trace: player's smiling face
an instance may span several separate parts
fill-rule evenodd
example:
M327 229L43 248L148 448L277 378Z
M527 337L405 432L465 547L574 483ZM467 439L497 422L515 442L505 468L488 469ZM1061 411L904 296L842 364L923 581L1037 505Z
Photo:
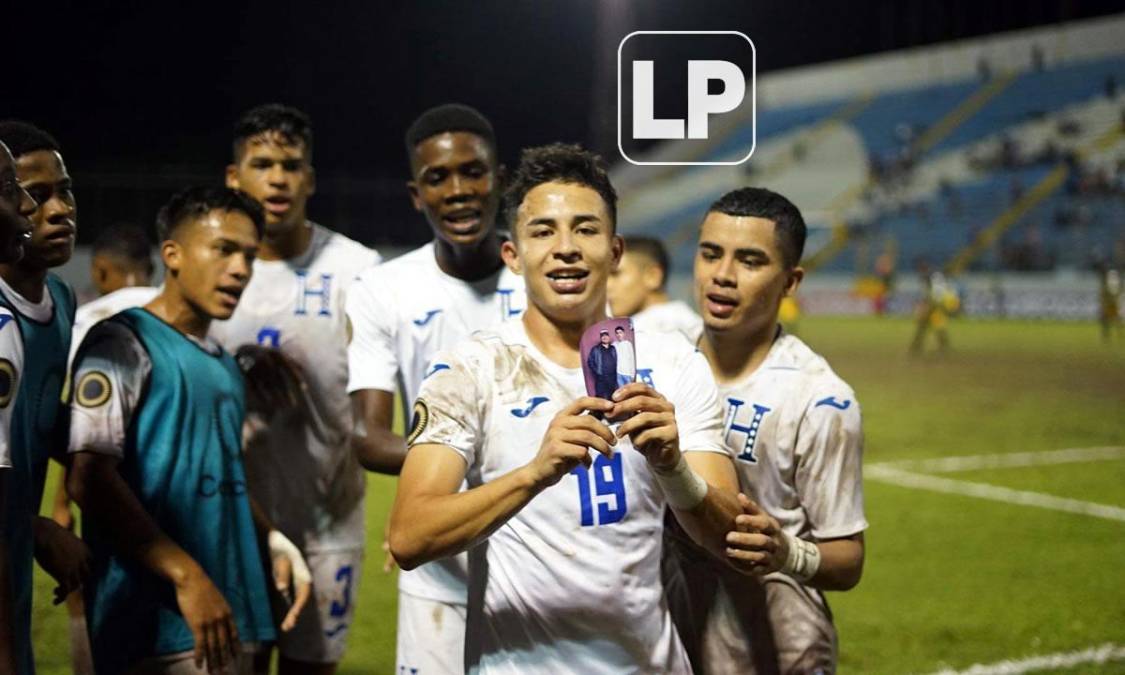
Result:
M771 328L776 324L778 311L783 297L795 292L803 275L802 268L790 268L785 263L773 221L759 217L733 216L711 211L703 222L694 267L695 299L707 329L715 331L733 330L752 335Z
M233 314L239 299L251 277L252 264L258 250L258 235L250 218L242 212L214 210L200 217L194 222L181 225L175 229L171 240L162 246L162 253L165 264L185 299L202 314L212 319L225 320Z
M603 315L606 303L606 283L611 270L618 264L623 250L623 241L613 233L613 225L604 201L594 189L578 184L551 182L536 186L528 192L517 210L513 227L514 241L504 242L502 249L504 259L512 270L524 277L529 301L542 314L559 323L578 323Z
M77 228L77 209L70 178L60 153L48 149L26 153L17 159L16 164L20 184L38 206L28 217L33 228L31 239L25 248L24 264L37 268L50 268L65 264L73 253Z
M407 185L415 209L424 214L436 237L454 246L475 247L493 228L499 201L497 159L487 142L478 135L468 132L445 132L422 140L415 147L411 161L412 179Z
M283 232L304 224L307 216L307 201L315 192L315 175L307 149L303 141L291 139L277 132L267 132L247 139L244 143L236 163L227 167L226 186L244 191L261 204L265 213L267 232Z
M15 161L6 147L0 142L0 263L13 263L23 257L25 246L29 243L32 233L32 227L28 217L35 211L37 206L28 193L20 185L16 174Z

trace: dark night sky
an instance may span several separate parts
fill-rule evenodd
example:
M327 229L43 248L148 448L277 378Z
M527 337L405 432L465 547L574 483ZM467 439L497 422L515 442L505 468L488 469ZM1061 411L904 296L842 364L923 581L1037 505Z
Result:
M339 228L370 242L417 241L426 235L417 229L400 188L406 175L402 131L422 108L454 99L479 107L496 125L504 161L514 163L520 147L558 140L590 142L598 138L591 128L596 59L606 57L612 68L618 39L633 30L735 29L747 33L756 43L759 72L1125 10L1123 1L957 0L852 1L766 0L720 2L629 0L631 16L608 46L595 40L597 6L595 0L493 0L397 3L347 0L331 3L256 2L170 6L152 2L38 2L5 9L5 33L13 44L0 113L36 122L59 136L83 201L84 241L103 222L120 218L144 219L183 176L218 175L229 154L229 132L237 113L253 105L274 100L293 104L312 114L317 132L316 164L323 183L311 213L336 226L335 219L370 221L376 213L397 224L378 230Z

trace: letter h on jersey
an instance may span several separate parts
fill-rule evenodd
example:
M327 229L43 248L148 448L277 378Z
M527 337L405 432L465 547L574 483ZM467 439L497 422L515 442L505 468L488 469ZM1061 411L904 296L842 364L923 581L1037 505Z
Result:
M723 440L729 447L730 443L729 437L732 432L739 432L745 434L742 452L738 455L738 459L754 464L758 463L754 448L762 420L765 414L772 409L756 404L752 404L754 411L752 419L748 425L742 425L734 423L739 410L746 402L732 397L728 397L728 411L725 424L726 432Z
M295 315L302 316L307 315L310 298L319 298L319 310L315 313L319 316L330 316L332 275L327 273L320 274L320 288L309 288L308 270L298 270L297 274L299 287Z

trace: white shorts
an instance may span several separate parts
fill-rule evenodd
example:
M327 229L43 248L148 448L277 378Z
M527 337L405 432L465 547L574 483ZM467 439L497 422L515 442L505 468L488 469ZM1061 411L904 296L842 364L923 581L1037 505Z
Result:
M461 675L465 672L464 659L466 619L467 610L464 605L445 603L426 599L400 591L399 596L396 653L396 674L407 675Z
M364 556L363 550L347 551L309 552L306 557L313 579L312 596L300 614L294 628L284 633L279 632L277 644L280 653L289 660L323 664L340 662L344 654L347 635L353 620ZM278 621L284 616L288 608L277 608Z

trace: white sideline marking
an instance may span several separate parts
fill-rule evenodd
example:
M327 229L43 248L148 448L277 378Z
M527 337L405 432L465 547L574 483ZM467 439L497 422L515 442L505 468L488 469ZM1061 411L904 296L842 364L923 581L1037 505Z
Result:
M1076 651L1065 652L1036 656L1018 660L1006 660L991 664L976 664L965 670L958 671L951 669L937 671L932 675L1015 675L1040 670L1070 668L1078 665L1090 663L1104 664L1110 661L1125 660L1125 647L1111 643Z
M1088 448L1074 448L1050 451L1008 453L984 455L943 457L919 460L905 460L881 463L882 466L890 466L913 471L944 473L999 468L1009 468L1125 459L1125 447L1119 446Z
M938 492L970 496L1006 503L1035 507L1125 522L1125 508L1059 497L1047 494L1012 489L986 484L922 474L907 471L883 464L868 466L865 472L866 477L895 485Z

